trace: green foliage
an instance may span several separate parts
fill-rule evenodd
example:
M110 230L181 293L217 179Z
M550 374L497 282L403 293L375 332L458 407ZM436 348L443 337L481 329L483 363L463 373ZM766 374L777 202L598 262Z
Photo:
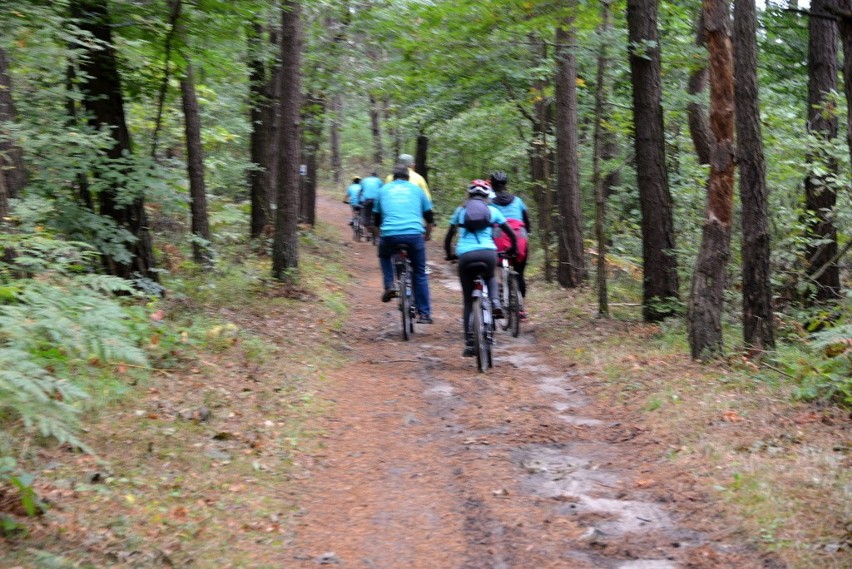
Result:
M10 457L0 457L0 485L7 485L17 491L21 505L27 515L32 516L45 509L44 505L39 499L32 485L34 478L32 474L20 471L16 461ZM20 529L13 520L5 519L0 514L0 535Z
M800 382L800 386L797 395L803 399L835 403L852 408L852 323L814 333L803 354L795 362L791 367L793 372Z
M136 310L124 306L114 296L117 292L128 296L134 290L130 282L88 271L97 255L84 246L52 239L44 235L0 235L0 249L14 254L13 261L0 262L0 392L0 414L7 420L19 420L27 430L33 430L44 436L85 448L75 431L81 406L87 397L84 387L85 380L100 373L98 367L110 364L146 365L146 355L139 346L145 322ZM5 427L0 427L0 437L7 438L10 434ZM31 278L19 278L24 270Z

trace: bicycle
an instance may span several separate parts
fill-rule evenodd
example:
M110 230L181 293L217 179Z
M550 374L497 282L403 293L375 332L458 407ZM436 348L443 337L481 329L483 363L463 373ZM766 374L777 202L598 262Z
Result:
M474 280L470 328L474 338L474 350L476 357L478 370L483 373L489 368L493 368L492 351L492 346L494 342L494 331L495 327L492 310L492 305L488 293L488 289L484 274L487 266L483 263L470 265L467 270L476 271L476 276Z
M399 299L398 305L401 315L403 339L407 341L414 330L414 323L416 315L416 309L414 301L413 268L408 254L409 250L408 245L401 244L396 246L396 251L392 256L392 261L394 268L397 295Z
M523 310L523 298L520 293L519 282L519 276L510 262L510 257L504 253L499 254L501 272L500 285L500 296L505 314L501 327L504 331L511 329L511 336L518 337L520 330L520 326L521 314Z
M359 211L353 218L352 223L353 239L359 243L364 234L364 228L361 219L360 209Z

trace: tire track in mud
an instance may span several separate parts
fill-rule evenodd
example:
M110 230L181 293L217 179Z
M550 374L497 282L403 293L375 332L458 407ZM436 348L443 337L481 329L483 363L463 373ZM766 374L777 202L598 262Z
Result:
M474 359L461 357L461 300L454 268L434 261L442 257L437 243L430 244L431 285L434 325L418 326L411 342L402 342L395 303L380 304L380 272L372 245L348 241L348 257L357 282L350 295L352 311L346 339L353 363L332 375L320 394L335 403L324 423L326 446L307 467L299 516L295 517L294 559L306 567L332 563L341 567L483 569L538 568L664 569L763 566L749 551L679 525L678 516L636 486L631 461L622 455L635 451L630 442L634 431L614 417L597 417L584 394L571 383L582 371L559 369L527 329L517 340L498 332L494 369L486 374L477 374ZM321 200L322 215L345 228L345 213L328 200ZM533 295L530 309L537 310Z

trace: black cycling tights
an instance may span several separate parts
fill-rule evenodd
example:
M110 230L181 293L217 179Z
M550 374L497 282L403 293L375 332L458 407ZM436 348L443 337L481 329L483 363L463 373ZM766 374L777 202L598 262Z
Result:
M489 296L492 301L498 300L499 289L495 273L497 254L495 250L480 249L463 254L458 259L458 272L461 284L464 304L463 313L464 332L466 338L470 333L470 318L472 307L472 294L476 272L467 269L472 263L486 263L485 277L489 291Z

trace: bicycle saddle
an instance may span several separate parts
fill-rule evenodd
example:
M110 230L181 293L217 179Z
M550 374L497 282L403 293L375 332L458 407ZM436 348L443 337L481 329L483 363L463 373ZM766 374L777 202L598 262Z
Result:
M485 273L488 269L488 265L484 262L475 262L470 264L465 267L465 272L475 274L481 274Z

